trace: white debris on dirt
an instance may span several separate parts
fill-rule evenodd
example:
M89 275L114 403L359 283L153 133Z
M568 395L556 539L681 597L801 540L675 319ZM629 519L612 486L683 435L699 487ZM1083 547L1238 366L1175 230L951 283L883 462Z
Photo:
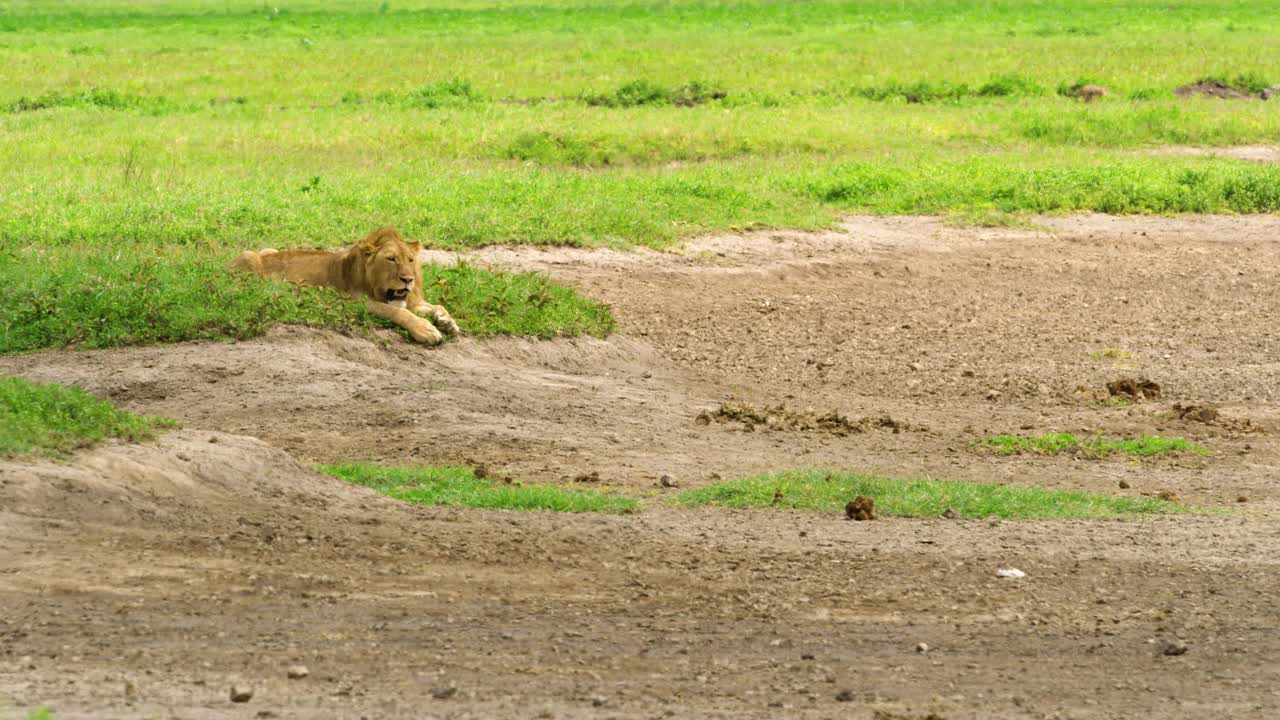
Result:
M1006 578L1022 578L1026 576L1025 572L1016 568L1003 568L996 571L997 577Z

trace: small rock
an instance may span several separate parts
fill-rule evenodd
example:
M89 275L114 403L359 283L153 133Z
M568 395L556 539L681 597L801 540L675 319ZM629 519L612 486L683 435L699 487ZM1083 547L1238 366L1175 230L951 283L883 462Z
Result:
M811 661L815 659L815 655L811 653L803 653L800 657L801 660L807 660Z
M438 700L445 700L454 697L457 693L457 688L453 686L446 687L440 687L432 690L432 697Z
M999 391L994 389L989 389L986 393L986 399L992 401L996 400L1003 394Z
M959 514L955 510L951 508L947 508L941 515L942 518L950 520L959 518Z
M273 718L278 717L278 713L274 711L268 709L259 710L256 714L256 717L261 718Z
M253 688L241 685L232 685L229 694L230 701L234 703L245 703L252 699L254 692Z
M1178 656L1186 654L1190 647L1184 642L1179 640L1165 642L1162 649L1162 654L1166 656Z
M306 677L309 675L309 671L307 667L303 665L294 665L287 668L287 677L290 679L301 679Z
M1248 500L1247 496L1241 495L1236 498L1236 502L1240 503L1244 503L1248 502Z
M923 654L929 652L929 646L925 642L921 642L916 645L916 652Z
M216 436L211 436L208 440L209 443L218 443L219 441L218 437Z
M997 577L1006 578L1021 578L1026 576L1026 573L1016 568L1006 568L1004 569L998 569L996 572Z
M1157 498L1163 501L1174 503L1182 503L1181 498L1174 492L1167 490L1162 490L1157 493Z
M591 698L591 702L592 706L597 708L605 706L607 704L607 700L604 696L596 695Z
M488 477L488 467L483 463L473 465L473 474L476 479L484 479Z
M908 368L913 371L920 371L922 367L919 363L912 362L908 364Z
M135 684L131 681L126 680L124 684L124 695L126 703L134 703L137 699L137 689Z
M854 700L854 694L851 690L842 690L835 695L835 700L838 702L850 702Z
M975 377L974 371L970 369L965 369L961 371L961 376L967 378L971 378Z
M580 483L596 483L601 481L599 471L591 471L593 472L581 474L573 478L573 482Z
M874 501L869 497L860 495L849 502L846 506L845 510L847 519L859 521L874 520L875 516Z
M1121 489L1128 489L1132 486L1127 481L1122 479L1118 483L1118 487Z
M678 483L671 475L665 474L659 478L659 485L664 488L674 488L678 487Z

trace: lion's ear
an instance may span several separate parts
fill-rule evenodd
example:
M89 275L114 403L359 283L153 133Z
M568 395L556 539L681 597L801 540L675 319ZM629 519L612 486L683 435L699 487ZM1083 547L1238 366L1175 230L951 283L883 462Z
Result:
M422 247L420 242L415 241L413 242L406 242L405 244L410 250L415 258L416 258L421 251Z

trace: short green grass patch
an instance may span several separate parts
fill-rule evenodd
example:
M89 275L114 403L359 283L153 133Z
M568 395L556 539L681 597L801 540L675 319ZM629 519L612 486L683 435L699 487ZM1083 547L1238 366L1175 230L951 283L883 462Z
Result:
M673 504L687 507L716 506L739 508L776 508L840 512L850 500L860 495L873 498L878 514L897 517L937 517L949 508L963 518L1041 519L1091 519L1124 517L1142 514L1185 512L1187 507L1157 499L1117 497L1074 491L923 479L901 480L868 475L820 470L794 470L729 481L681 493L673 498Z
M63 459L75 450L90 447L109 437L136 442L154 438L157 430L175 426L174 421L160 418L136 416L95 398L81 389L53 384L34 384L18 377L0 377L0 458L31 454Z
M1211 451L1181 438L1168 438L1146 435L1133 439L1107 439L1099 435L1081 438L1071 433L1047 433L1037 436L1022 436L1007 434L996 435L980 442L979 446L1006 455L1026 453L1046 455L1055 455L1066 452L1078 453L1095 457L1118 453L1134 457L1149 457L1159 455L1186 452L1207 456Z
M33 252L20 252L16 262L0 262L0 354L69 347L96 348L209 339L245 339L260 335L277 323L365 332L377 327L395 327L368 314L362 301L330 289L306 287L226 271L227 257L218 253L137 245L119 245L113 248L56 248ZM582 297L540 274L495 272L462 265L423 267L427 301L446 306L468 335L515 334L542 337L587 334L604 337L614 328L607 306Z
M350 463L320 466L321 471L352 483L372 488L393 498L418 504L476 508L570 512L602 512L623 513L635 511L637 504L634 499L609 495L595 490L570 490L551 485L527 485L475 477L473 469L463 466L386 467L367 463Z

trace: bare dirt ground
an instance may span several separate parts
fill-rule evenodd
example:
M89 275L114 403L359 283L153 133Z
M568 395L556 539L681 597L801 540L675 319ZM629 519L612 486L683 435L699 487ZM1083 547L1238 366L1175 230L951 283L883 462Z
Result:
M0 695L19 709L49 703L60 717L304 718L761 717L969 718L1270 717L1280 711L1280 549L1278 300L1280 217L1127 218L1087 216L1038 220L1045 230L955 229L931 219L852 218L828 234L772 232L694 240L680 253L490 248L471 257L503 267L541 269L613 305L622 332L609 340L466 340L434 350L285 327L257 341L0 358L0 373L77 384L134 411L179 417L184 428L149 446L108 445L67 463L0 462ZM1231 513L1108 523L884 520L862 523L811 513L666 509L655 481L664 473L690 488L720 477L804 465L1135 494L1171 491L1189 503L1228 507ZM575 516L408 507L313 473L304 463L356 458L398 463L479 462L529 480L559 482L595 470L606 486L647 499L647 509L633 516ZM1182 435L1212 448L1213 456L1136 461L985 456L971 445L986 433L1054 431ZM891 419L900 426L839 435L696 422L700 412L738 401ZM1125 406L1109 403L1106 383L1124 377L1153 379L1161 396ZM255 688L246 705L227 700L233 682ZM1026 570L1024 579L996 578L1002 566ZM311 675L288 680L285 668L301 662Z

